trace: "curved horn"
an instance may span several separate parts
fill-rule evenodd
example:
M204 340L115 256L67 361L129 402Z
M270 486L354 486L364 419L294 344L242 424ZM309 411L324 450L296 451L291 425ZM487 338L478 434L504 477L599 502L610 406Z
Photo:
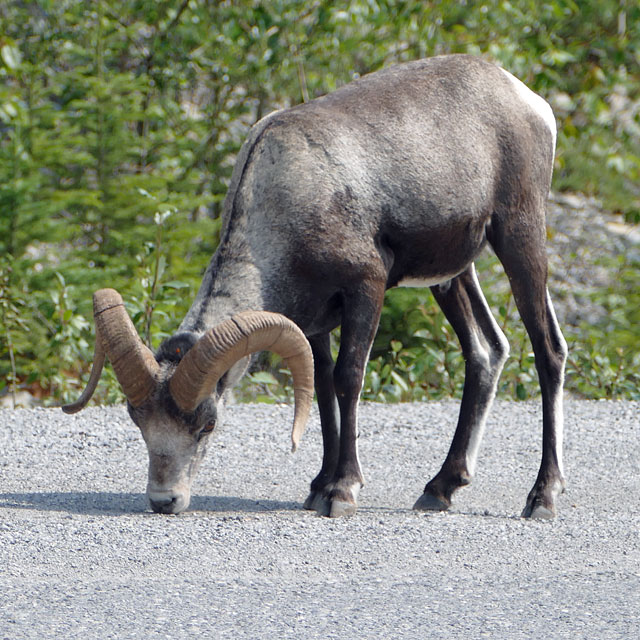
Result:
M126 311L120 294L112 289L101 289L93 295L96 341L92 371L86 389L76 402L63 407L64 412L73 413L83 408L88 402L96 388L104 362L105 356L109 358L119 383L132 406L137 407L144 403L155 389L159 367L151 350L144 345Z
M75 402L64 405L60 408L67 414L73 414L83 409L87 404L93 395L100 379L106 356L100 339L96 337L94 348L93 362L89 380L85 389L79 398Z
M295 407L292 434L292 451L296 449L305 427L312 404L314 391L313 358L308 341L296 324L281 314L266 312L247 311L238 314L207 331L183 358L170 381L169 386L171 395L181 409L190 412L213 393L220 378L239 360L257 351L268 350L280 355L292 373L294 388Z

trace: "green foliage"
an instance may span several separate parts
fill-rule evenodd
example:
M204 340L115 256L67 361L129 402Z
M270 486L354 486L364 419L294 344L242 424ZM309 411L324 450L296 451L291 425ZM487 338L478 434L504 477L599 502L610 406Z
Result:
M12 281L13 270L12 265L12 256L0 257L0 338L1 342L0 353L7 355L9 362L9 370L4 380L0 380L0 392L7 384L15 405L15 396L18 380L16 361L16 347L15 338L16 334L21 334L29 330L23 316L23 310L26 305L22 292Z
M428 289L396 289L388 292L377 335L373 346L364 387L364 398L376 401L401 401L422 400L450 395L460 395L462 390L464 364L455 334L435 303Z
M75 288L67 286L64 277L57 272L55 287L50 293L51 304L42 304L39 310L41 317L47 325L48 338L41 356L43 362L49 364L48 369L40 368L40 364L36 363L32 376L38 376L40 384L44 383L51 394L66 402L76 399L78 390L78 381L72 373L90 347L84 336L89 328L89 324L83 315L77 313Z
M178 315L185 311L185 302L180 294L181 290L190 288L187 283L175 280L166 281L168 261L167 250L164 244L165 227L174 212L170 210L155 213L156 238L154 242L145 243L143 253L136 255L138 266L130 290L131 302L129 306L129 312L135 325L142 326L140 334L144 342L151 348L156 347L161 340L171 335L175 322L174 311L178 308Z
M385 307L367 371L363 398L379 401L395 401L418 400L445 395L461 396L464 377L464 364L455 335L431 298L430 291L426 290L393 290L387 293ZM611 284L604 290L588 294L594 304L600 305L603 319L595 323L583 321L576 326L567 324L562 327L569 349L565 386L567 391L589 398L640 399L640 353L638 349L640 318L640 260L625 255L614 258L605 254L597 261L615 275ZM478 262L478 272L485 294L493 313L510 342L511 350L499 382L498 394L524 400L539 393L536 368L531 345L516 308L501 265L493 255L485 255Z
M350 3L246 0L211 2L206 0L114 1L39 0L0 4L0 237L2 312L0 331L0 386L25 387L53 401L69 398L78 389L91 357L91 310L91 292L106 285L119 288L142 336L152 346L174 331L193 297L199 278L218 242L221 207L236 153L250 126L269 111L319 96L362 74L398 61L451 52L477 53L500 63L552 102L559 124L554 189L588 192L631 221L640 221L640 4L626 0L474 1L355 0ZM460 393L464 365L452 332L426 291L394 291L388 295L365 384L365 398L394 400L417 399ZM570 388L589 396L637 394L637 264L620 265L619 289L600 293L598 302L610 311L608 325L567 327L572 354L568 371ZM535 389L532 356L508 293L491 294L495 265L488 263L487 291L494 310L509 335L513 350L500 386L503 392L524 398ZM253 374L259 395L279 401L284 397L273 382L286 379L270 361L269 376ZM117 398L116 384L107 384L97 399Z
M604 309L603 320L595 326L584 321L577 327L569 327L568 339L570 346L567 375L571 388L585 397L598 398L621 398L640 399L640 355L638 338L640 322L640 260L625 255L615 258L604 255L599 261L616 273L615 286L610 286L592 298Z

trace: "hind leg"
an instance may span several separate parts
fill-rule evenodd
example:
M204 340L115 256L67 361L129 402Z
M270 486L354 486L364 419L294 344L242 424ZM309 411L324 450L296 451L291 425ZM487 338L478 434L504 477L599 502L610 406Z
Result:
M536 518L553 518L556 513L555 505L557 496L564 492L566 485L563 468L563 392L564 368L567 355L567 346L559 327L548 291L538 292L537 303L530 298L526 288L515 285L514 294L518 308L525 324L532 342L542 395L543 431L542 460L537 478L528 496L521 516Z
M470 483L475 470L478 451L486 419L495 395L498 380L509 350L508 342L492 316L476 277L475 269L473 265L446 285L432 287L433 294L459 338L465 360L465 382L457 428L448 454L439 472L426 486L423 494L413 506L418 510L444 510L450 507L453 492Z
M516 304L532 343L542 396L543 428L542 459L538 475L522 513L522 517L549 518L554 517L556 499L565 489L562 458L563 430L563 385L567 346L559 326L547 288L547 260L545 248L544 207L539 207L538 225L520 225L512 233L509 224L494 224L489 240L502 263L510 282ZM519 221L512 218L514 227Z

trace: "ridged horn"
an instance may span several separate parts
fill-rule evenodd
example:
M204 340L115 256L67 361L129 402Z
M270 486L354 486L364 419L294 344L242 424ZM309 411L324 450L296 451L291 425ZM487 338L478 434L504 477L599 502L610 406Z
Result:
M295 405L292 433L292 450L295 450L304 431L312 404L314 391L313 358L309 343L297 325L279 313L248 311L236 315L206 332L182 359L169 383L169 389L173 399L183 411L193 412L199 404L213 393L220 378L239 360L257 351L268 350L280 355L291 372L293 380Z
M93 299L96 340L93 365L89 381L85 390L77 401L61 408L67 413L75 413L86 406L97 386L106 356L110 361L124 393L132 406L137 407L144 403L154 391L159 367L150 349L143 343L125 309L123 301L119 293L112 289L102 289L94 293Z
M62 406L62 410L68 414L73 414L83 409L88 403L96 389L100 379L106 356L100 339L96 336L94 348L94 353L92 367L89 380L85 389L79 398L74 402Z

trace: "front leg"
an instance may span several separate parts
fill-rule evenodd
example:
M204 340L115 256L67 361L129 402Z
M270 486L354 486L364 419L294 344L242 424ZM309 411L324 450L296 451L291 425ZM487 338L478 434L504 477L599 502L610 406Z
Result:
M326 489L333 479L337 465L340 445L338 408L334 384L334 364L330 347L330 333L309 338L314 358L314 381L320 417L323 441L323 458L321 470L311 483L310 492L304 503L304 509L322 511L326 508L325 501Z
M384 282L378 283L368 282L353 292L344 295L341 331L341 343L333 378L340 414L340 437L338 461L332 481L325 486L322 503L317 505L319 514L334 517L350 515L356 512L358 494L364 482L358 458L357 443L357 413L360 394L362 387L366 364L378 324L384 293Z

